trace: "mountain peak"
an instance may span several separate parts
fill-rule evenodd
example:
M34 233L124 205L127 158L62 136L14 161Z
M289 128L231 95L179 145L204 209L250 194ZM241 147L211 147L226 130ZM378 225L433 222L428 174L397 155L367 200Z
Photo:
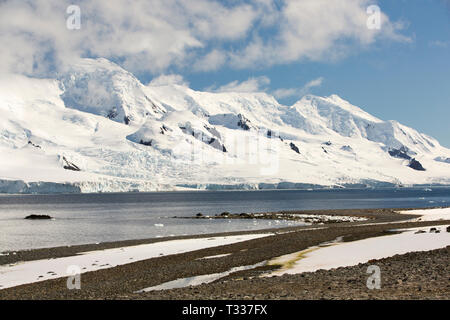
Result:
M301 105L310 107L317 111L321 116L326 117L332 116L338 114L342 117L344 116L349 117L355 117L366 120L371 122L378 123L383 121L379 119L360 108L352 104L346 100L342 98L336 94L333 94L327 97L322 97L309 94L305 96L294 105Z
M62 85L64 91L61 96L66 106L67 107L107 117L115 121L126 124L135 123L140 124L144 122L146 117L150 115L159 117L166 111L160 106L156 105L147 92L147 88L132 74L113 62L103 58L96 59L82 59L70 66L66 72L60 75L59 79Z
M381 121L337 95L322 97L308 94L291 107L280 105L273 97L265 93L211 92L196 91L184 86L145 86L136 77L113 62L101 58L83 60L73 65L57 79L39 79L24 77L8 77L7 84L0 88L0 110L4 116L0 120L0 149L11 156L0 158L0 184L8 180L63 182L75 184L83 191L116 191L168 189L180 185L216 186L237 185L254 188L261 184L286 185L305 184L330 185L370 181L396 183L450 183L450 151L431 138L394 121ZM64 158L82 171L66 170L60 160ZM421 166L408 167L407 157L416 159ZM12 182L5 182L8 189L14 191Z

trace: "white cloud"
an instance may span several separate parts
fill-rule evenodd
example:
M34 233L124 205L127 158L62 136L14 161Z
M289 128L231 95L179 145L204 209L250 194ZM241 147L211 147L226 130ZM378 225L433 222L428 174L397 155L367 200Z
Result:
M270 84L270 79L264 75L259 77L252 77L247 80L240 82L236 80L224 85L217 88L213 87L206 88L205 91L222 92L247 92L245 93L254 92L263 92L267 90L266 86Z
M333 60L346 55L353 48L366 47L381 38L397 41L410 42L409 38L402 35L398 32L405 26L400 23L392 23L385 14L381 13L381 26L380 30L367 28L368 15L365 9L374 2L366 0L293 0L284 3L280 10L276 24L277 31L274 36L266 39L259 33L254 34L252 40L241 50L236 51L230 54L230 58L232 65L238 68L246 68L254 66L264 66L303 60L317 61L322 60Z
M429 46L434 47L442 48L446 48L449 47L450 43L450 41L443 41L439 40L429 41Z
M403 25L391 22L386 15L382 15L382 26L380 30L368 30L366 26L367 15L365 9L373 0L263 0L233 1L225 2L218 0L118 0L113 2L106 0L80 0L76 1L68 0L0 0L0 42L2 46L0 53L0 72L8 71L36 75L47 75L79 57L103 57L112 59L131 72L160 74L174 68L182 70L191 67L196 71L210 71L225 66L244 68L288 63L305 59L324 60L343 56L353 49L367 46L382 38L397 41L409 41L399 31ZM73 3L81 8L81 30L68 30L66 26L66 8Z
M54 68L60 68L62 63L78 57L103 57L116 60L122 66L135 73L144 72L161 73L171 66L190 64L197 56L192 54L192 50L204 48L209 41L226 41L237 40L246 35L256 15L251 5L239 4L229 7L218 1L196 0L118 0L113 2L106 0L89 1L85 0L75 1L81 12L81 30L70 30L66 28L66 8L74 1L66 0L31 0L23 1L7 0L0 3L0 43L8 45L2 48L0 55L0 70L12 71L29 74L42 74Z
M286 98L299 95L298 94L298 88L281 88L276 90L272 93L275 98L280 99Z
M298 88L281 88L276 90L272 93L276 98L281 99L291 97L301 97L310 92L310 89L316 87L321 86L323 82L323 77L319 77L319 78L312 80L307 83L302 87Z
M186 81L183 77L183 76L177 74L173 74L165 75L163 74L151 80L148 86L161 86L175 84L184 86L188 87L190 83Z
M226 54L221 51L214 49L203 57L200 57L198 61L193 66L194 70L199 71L211 71L219 69L225 63L226 59Z
M309 93L312 88L321 86L325 78L321 77L317 78L310 81L301 87L295 88L281 88L270 92L268 87L271 83L270 79L266 76L262 76L258 77L251 77L246 80L242 81L235 80L219 87L213 86L204 89L205 91L214 92L239 92L244 93L265 92L271 94L278 99L282 99L291 97L295 97L299 98Z

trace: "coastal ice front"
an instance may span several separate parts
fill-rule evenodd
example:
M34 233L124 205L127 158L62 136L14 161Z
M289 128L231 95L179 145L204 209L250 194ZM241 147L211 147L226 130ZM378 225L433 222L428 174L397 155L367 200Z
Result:
M0 82L0 192L12 193L141 191L193 189L249 189L366 186L450 183L450 150L443 147L434 139L394 121L382 121L335 95L327 97L306 96L292 106L281 105L271 96L265 93L216 93L195 91L180 85L144 85L132 74L106 59L84 59L53 79L40 79L17 75L0 75Z

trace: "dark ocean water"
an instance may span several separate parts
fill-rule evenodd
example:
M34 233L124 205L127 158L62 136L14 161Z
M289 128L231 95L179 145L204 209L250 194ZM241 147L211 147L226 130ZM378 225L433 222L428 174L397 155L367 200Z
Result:
M199 212L212 215L227 211L235 213L311 209L389 208L417 208L441 206L450 206L450 187L434 187L428 188L357 189L321 190L232 191L176 192L96 194L38 195L0 195L0 251L78 244L179 235L210 233L243 230L251 230L292 225L292 222L278 221L173 219L172 216L192 216ZM55 220L30 221L22 219L29 214L50 214Z

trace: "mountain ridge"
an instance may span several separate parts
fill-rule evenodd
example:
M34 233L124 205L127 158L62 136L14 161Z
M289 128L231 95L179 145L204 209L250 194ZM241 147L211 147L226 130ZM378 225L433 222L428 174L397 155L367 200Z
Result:
M221 93L196 91L181 85L144 85L132 74L106 59L85 59L66 70L55 79L39 79L16 75L0 78L0 109L4 116L0 121L0 150L3 156L0 162L0 192L71 192L147 191L192 188L235 188L251 189L289 187L368 185L450 184L450 150L441 146L437 140L393 120L383 121L336 95L325 97L307 95L291 106L282 105L272 96L266 93ZM80 170L67 170L67 161Z

